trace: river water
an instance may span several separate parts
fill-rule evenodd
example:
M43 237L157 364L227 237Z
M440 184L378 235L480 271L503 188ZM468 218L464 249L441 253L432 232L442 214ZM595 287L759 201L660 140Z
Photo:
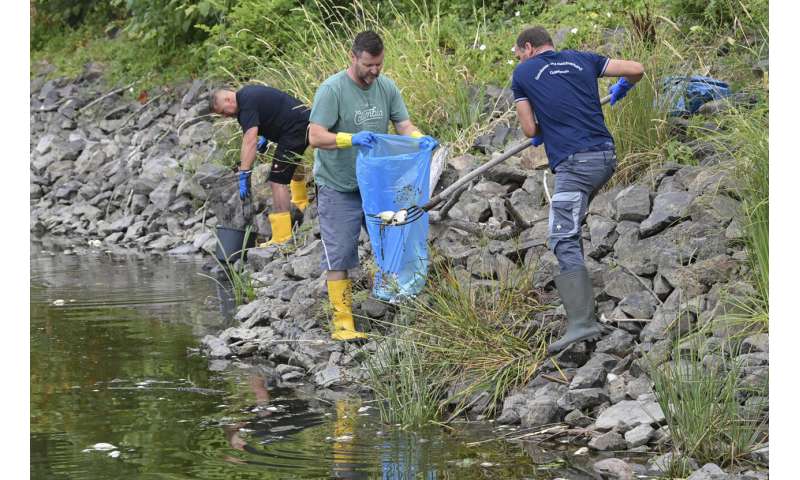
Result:
M455 424L452 430L435 427L412 431L382 424L374 408L356 399L318 397L313 390L279 390L256 366L233 361L210 361L196 351L201 336L221 330L231 323L232 306L225 292L212 280L201 275L202 258L143 257L131 254L90 253L64 254L64 246L32 245L30 264L30 457L31 479L287 479L291 478L462 479L497 478L588 478L586 464L566 465L577 447L564 445L543 449L524 443L493 439L510 432L493 429L491 424Z

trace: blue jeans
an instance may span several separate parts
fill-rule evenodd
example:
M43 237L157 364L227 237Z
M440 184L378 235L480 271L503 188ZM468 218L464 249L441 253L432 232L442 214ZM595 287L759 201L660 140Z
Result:
M571 155L556 166L555 173L555 192L551 199L549 219L549 247L556 255L562 273L573 271L585 268L583 248L581 238L581 226L585 220L589 203L594 196L611 177L616 169L616 157L615 150L582 152Z

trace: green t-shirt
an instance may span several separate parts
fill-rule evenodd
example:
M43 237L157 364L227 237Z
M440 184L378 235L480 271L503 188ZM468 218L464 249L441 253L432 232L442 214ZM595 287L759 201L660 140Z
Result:
M376 133L388 133L389 121L397 123L409 119L409 115L399 90L393 81L384 75L380 75L368 88L364 89L357 85L347 74L346 70L333 75L324 81L316 92L309 121L325 127L331 132L357 133L366 130ZM327 150L319 148L315 150L314 174L315 182L341 192L353 192L358 190L355 167L358 147L341 149Z

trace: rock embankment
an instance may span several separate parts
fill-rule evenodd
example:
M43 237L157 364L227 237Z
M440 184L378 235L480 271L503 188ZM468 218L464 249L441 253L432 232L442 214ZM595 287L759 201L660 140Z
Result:
M750 275L744 241L741 188L734 173L735 159L724 149L679 135L685 124L677 120L672 127L693 153L695 165L667 163L634 185L610 188L593 199L582 237L599 311L610 332L595 344L579 343L555 357L559 368L548 364L530 383L508 395L496 422L530 428L560 423L583 432L591 450L640 452L668 450L671 435L648 373L663 363L680 370L685 359L675 357L674 343L684 333L705 327L699 345L702 366L710 375L736 364L742 385L749 386L736 397L743 410L767 418L768 335L751 329L754 324L727 320L746 306L754 289L745 281ZM133 99L119 91L109 94L96 67L90 65L82 76L74 80L34 77L31 82L31 230L34 235L60 235L83 239L96 248L131 247L168 254L211 253L215 248L214 225L242 226L244 220L232 173L221 165L222 148L215 140L215 125L208 115L208 87L200 81ZM255 357L265 358L283 386L312 381L318 388L358 389L367 376L362 360L379 348L375 340L360 347L328 341L325 282L320 266L321 246L314 204L310 205L291 249L253 249L247 259L258 298L238 309L235 318L239 325L202 340L210 358ZM532 150L485 175L442 208L446 211L431 228L431 244L463 275L490 285L518 266L529 266L538 288L551 291L558 263L547 247L548 192L553 192L553 177L532 169L542 155ZM514 125L502 125L476 141L476 155L491 154L521 137ZM440 182L447 185L482 162L479 156L466 155L450 159ZM394 309L368 298L355 302L355 314L366 319L388 319ZM536 322L556 334L563 328L563 308L555 307L537 315ZM257 232L268 238L267 199L255 204ZM760 478L729 476L711 463L700 468L689 478ZM595 469L609 478L621 478L631 467L608 461ZM671 455L656 457L647 468L652 475L667 470ZM366 233L362 232L359 253L364 261L372 255ZM756 463L769 458L767 446L752 455ZM353 272L357 282L368 284L366 272ZM498 89L493 95L502 101L509 93ZM489 234L481 242L475 231Z

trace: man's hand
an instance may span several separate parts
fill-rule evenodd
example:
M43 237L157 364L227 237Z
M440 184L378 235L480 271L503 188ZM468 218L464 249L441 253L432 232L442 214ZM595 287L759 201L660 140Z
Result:
M635 86L635 83L630 83L626 78L622 77L618 81L617 83L609 87L609 93L611 96L610 104L613 105L618 101L625 97L628 91Z
M239 194L240 200L244 200L250 196L250 192L251 182L250 183L251 171L249 170L241 170L238 172L239 188Z
M362 146L370 148L374 147L377 141L376 137L372 132L368 131L362 131L353 135L351 140L353 146Z
M266 138L262 136L258 136L257 145L256 149L258 153L265 153L267 149L268 143Z
M537 147L543 144L543 139L541 135L537 135L531 138L531 145L535 147Z

